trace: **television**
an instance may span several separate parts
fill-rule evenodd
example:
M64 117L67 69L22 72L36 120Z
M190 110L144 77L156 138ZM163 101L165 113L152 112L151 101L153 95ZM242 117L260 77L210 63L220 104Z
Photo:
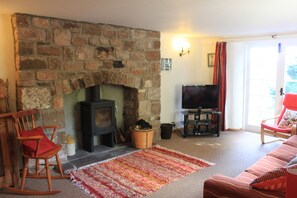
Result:
M218 108L218 98L219 90L218 85L183 85L182 88L182 108L185 109L213 109Z

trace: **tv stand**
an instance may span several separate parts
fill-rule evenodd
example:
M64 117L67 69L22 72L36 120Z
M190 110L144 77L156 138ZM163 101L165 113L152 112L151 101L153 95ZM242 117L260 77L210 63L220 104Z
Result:
M215 110L199 109L196 111L186 111L182 112L184 116L184 122L183 120L184 129L182 135L185 139L188 135L202 135L213 134L217 135L218 138L220 134L220 116L221 112Z
M202 109L198 108L200 109L194 110L189 110L188 113L197 113L201 112Z

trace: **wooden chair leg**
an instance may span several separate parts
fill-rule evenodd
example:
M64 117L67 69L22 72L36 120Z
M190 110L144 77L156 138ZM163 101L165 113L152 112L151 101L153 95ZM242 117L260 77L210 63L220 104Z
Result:
M24 160L24 165L22 175L21 186L21 190L24 190L25 181L27 174L28 168L28 164L29 160L30 159L26 158Z
M60 172L61 176L64 176L63 170L61 164L58 154L58 153L54 156L56 157L56 161L58 166L58 168Z
M45 159L46 171L47 178L49 191L52 191L52 186L51 177L50 168L49 164L48 159Z
M2 187L7 190L17 194L24 195L53 195L61 192L62 191L52 189L52 183L51 179L52 179L50 171L50 165L48 159L45 159L45 164L46 174L48 185L48 189L50 190L46 191L30 190L24 189L25 179L27 175L28 167L29 158L25 158L24 161L24 166L22 176L21 187L20 189L13 187L3 185ZM40 178L40 176L36 175L35 175L31 177L34 178ZM44 178L43 176L42 178Z
M261 140L262 144L266 143L264 141L264 132L261 131Z
M264 140L264 132L262 128L260 133L261 137L261 143L264 144L265 143Z

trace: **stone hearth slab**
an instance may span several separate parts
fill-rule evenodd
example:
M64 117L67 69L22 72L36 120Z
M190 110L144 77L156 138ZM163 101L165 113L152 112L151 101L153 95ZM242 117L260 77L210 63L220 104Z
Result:
M97 145L99 146L95 146L94 152L86 152L88 151L78 149L75 155L73 156L69 156L68 158L68 162L67 162L63 164L62 165L64 172L66 172L73 169L77 169L81 167L106 160L122 155L138 150L138 149L128 146L117 145L113 148L101 145Z

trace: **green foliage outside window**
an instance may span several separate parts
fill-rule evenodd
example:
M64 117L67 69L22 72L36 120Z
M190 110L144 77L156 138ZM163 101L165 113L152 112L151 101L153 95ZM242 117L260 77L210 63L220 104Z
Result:
M285 91L286 89L286 93L297 93L297 82L287 82L286 84Z
M286 82L285 88L285 92L288 93L297 93L297 65L291 65L293 66L288 66L287 74L291 77L291 81Z
M269 88L269 93L271 96L275 96L276 92L274 88Z
M291 65L293 66L288 66L287 74L293 79L291 80L297 80L297 65Z

